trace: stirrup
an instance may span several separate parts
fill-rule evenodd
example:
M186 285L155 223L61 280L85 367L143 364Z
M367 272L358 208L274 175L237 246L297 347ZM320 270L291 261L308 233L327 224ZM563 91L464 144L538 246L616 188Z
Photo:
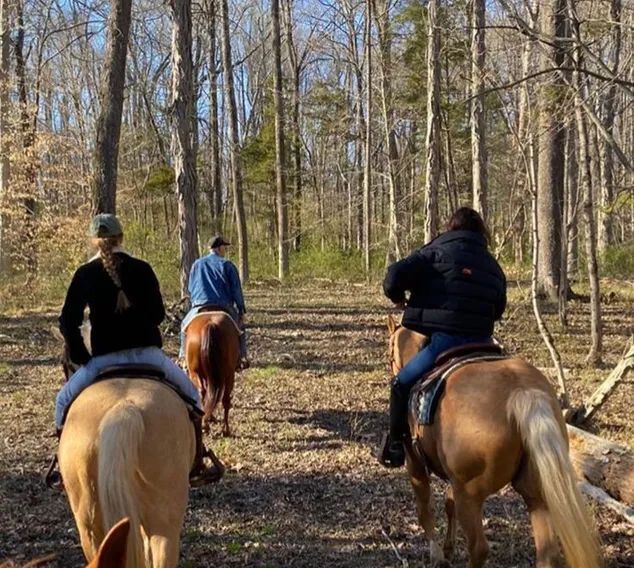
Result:
M203 451L202 457L196 468L191 473L189 479L191 487L199 487L220 481L224 474L226 468L210 448ZM212 463L212 466L207 466L204 462L205 458L209 458Z
M57 468L58 463L57 454L55 454L51 461L46 473L45 478L45 483L49 489L53 489L59 491L63 491L64 487L63 480L60 472Z
M238 371L242 371L247 369L250 368L251 364L248 358L246 357L241 357L238 363L237 369Z
M387 432L383 437L378 457L378 460L380 464L387 468L397 468L402 467L405 463L405 450L403 442L399 442L398 440L393 440ZM400 451L391 451L400 447Z

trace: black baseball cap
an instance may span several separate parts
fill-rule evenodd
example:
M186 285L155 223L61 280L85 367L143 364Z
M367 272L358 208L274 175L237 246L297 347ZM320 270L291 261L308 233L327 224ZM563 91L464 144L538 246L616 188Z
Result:
M210 243L209 245L211 249L219 248L221 246L230 246L231 244L230 242L226 241L222 235L216 235L211 238Z

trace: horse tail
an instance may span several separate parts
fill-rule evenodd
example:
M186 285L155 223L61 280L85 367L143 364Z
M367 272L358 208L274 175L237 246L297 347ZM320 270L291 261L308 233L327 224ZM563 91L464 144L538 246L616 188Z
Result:
M220 343L219 341L220 337L219 329L216 323L210 319L205 325L202 331L201 338L201 367L202 373L207 383L207 393L208 400L203 401L205 408L205 413L208 417L212 416L224 393L224 387L223 376L220 371L219 358L219 353L214 354L214 350L218 350Z
M530 464L539 475L542 494L551 517L553 528L561 543L567 563L572 567L598 568L602 565L599 541L594 524L583 498L577 486L576 477L569 456L567 440L562 421L558 420L553 407L553 398L539 388L513 391L509 399L507 408L509 416L513 418L519 430Z
M121 401L111 408L102 419L99 429L98 474L98 492L104 530L106 532L123 518L128 517L130 521L130 532L128 542L128 566L145 566L145 561L140 530L140 518L137 500L134 496L137 472L139 465L139 454L145 430L142 414L138 407L128 401Z

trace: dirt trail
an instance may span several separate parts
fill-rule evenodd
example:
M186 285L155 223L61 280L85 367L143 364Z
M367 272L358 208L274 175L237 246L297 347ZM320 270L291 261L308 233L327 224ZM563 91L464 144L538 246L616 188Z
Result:
M360 286L314 286L292 289L256 286L248 292L251 354L256 366L239 378L232 415L235 438L214 440L212 446L231 468L221 484L192 492L183 537L182 567L229 566L338 566L361 567L402 566L392 547L412 566L423 566L422 557L427 554L416 519L413 499L405 473L383 470L371 457L384 425L387 390L384 320L389 310L376 291ZM82 558L72 517L63 496L46 491L39 476L56 442L50 435L54 396L60 380L56 340L49 331L56 321L51 313L0 318L0 561L4 558L24 559L59 551L56 566L80 566ZM486 502L487 532L491 545L491 567L532 566L533 550L526 510L510 489ZM500 333L508 345L524 353L538 365L549 365L534 328L527 301L514 303ZM609 567L633 566L632 531L606 510L596 511ZM620 390L594 426L617 441L629 441L633 431L627 409L633 393L631 380ZM607 365L614 364L633 323L627 305L616 301L606 307L608 343L613 343ZM571 367L584 351L587 305L575 304L563 361ZM582 371L574 371L573 395L590 391L606 370L589 379ZM464 545L460 539L455 566L465 566ZM170 354L176 353L175 337L167 338ZM442 483L435 483L439 508Z

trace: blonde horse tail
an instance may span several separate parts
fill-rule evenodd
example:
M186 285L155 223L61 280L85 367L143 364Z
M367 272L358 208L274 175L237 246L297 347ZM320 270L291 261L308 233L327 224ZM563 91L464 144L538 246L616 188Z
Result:
M532 467L538 473L543 497L551 517L553 529L560 541L568 565L572 567L597 568L602 566L599 540L591 515L577 486L575 474L570 461L565 434L562 430L563 422L558 420L553 407L554 401L550 395L540 389L529 389L514 391L508 400L508 413L517 425Z
M124 517L128 517L130 521L130 532L128 542L128 566L145 566L145 558L141 539L139 513L137 500L134 496L139 459L139 452L144 434L144 423L140 410L130 401L121 401L110 409L102 419L99 430L98 473L98 492L104 531L106 532Z

